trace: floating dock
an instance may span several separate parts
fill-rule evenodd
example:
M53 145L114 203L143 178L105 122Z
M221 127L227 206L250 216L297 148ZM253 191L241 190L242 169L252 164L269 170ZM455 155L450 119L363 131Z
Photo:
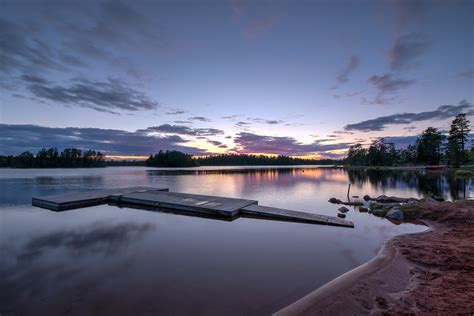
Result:
M57 195L53 195L40 197L36 197L32 198L32 205L54 211L59 211L70 210L109 203L109 196L113 195L137 192L147 192L168 191L168 188L137 187L130 187L132 188L112 189L107 189L84 192L74 192Z
M140 208L178 211L182 214L199 215L206 215L230 220L240 217L249 217L253 218L295 222L346 227L355 227L351 221L329 216L258 205L258 201L242 199L170 192L165 188L133 187L121 189L99 190L92 192L82 192L33 198L31 205L55 211L62 211L109 203L120 205L130 205L136 208Z

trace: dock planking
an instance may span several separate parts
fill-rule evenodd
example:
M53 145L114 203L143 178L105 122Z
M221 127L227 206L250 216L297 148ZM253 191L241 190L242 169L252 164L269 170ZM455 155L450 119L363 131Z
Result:
M268 218L274 220L288 221L295 222L314 224L327 225L349 227L354 227L354 224L350 221L341 219L334 217L304 212L278 208L265 206L255 205L250 205L241 209L239 213L243 216L246 216L262 218Z
M132 187L128 188L105 189L83 192L73 192L55 195L52 195L40 197L32 197L32 205L54 211L62 211L98 205L107 203L110 195L125 194L135 192L149 192L168 191L168 188L137 187Z
M124 194L119 197L119 201L124 203L149 206L170 209L175 209L185 211L205 213L213 215L218 215L228 217L234 217L238 215L240 210L244 207L257 204L258 202L254 200L249 200L223 197L191 194L168 192L139 192L135 193Z
M118 189L100 190L89 192L82 192L33 198L31 205L55 211L62 211L108 203L129 205L136 208L175 210L181 214L188 214L192 216L210 216L223 219L232 220L240 216L245 217L260 218L273 220L346 227L354 228L354 224L350 221L329 216L258 205L258 201L253 200L183 193L168 192L168 188L133 187Z

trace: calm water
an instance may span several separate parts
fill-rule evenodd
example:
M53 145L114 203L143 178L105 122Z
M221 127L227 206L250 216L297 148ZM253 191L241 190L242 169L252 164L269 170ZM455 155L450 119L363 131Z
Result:
M254 199L260 204L336 216L338 206L327 203L329 197L345 198L348 184L352 183L351 195L393 195L407 197L420 197L429 191L453 199L471 195L471 183L467 180L457 180L446 174L418 172L350 172L340 169L308 167L298 168L215 168L183 170L164 170L134 167L117 167L100 169L0 170L0 314L70 315L99 314L128 314L259 315L272 313L343 273L369 260L376 254L384 240L398 234L422 231L423 227L410 224L395 225L388 221L353 209L346 216L356 224L354 229L240 218L230 222L151 211L105 206L100 206L57 213L29 206L32 196L103 188L141 186L167 186L172 191Z

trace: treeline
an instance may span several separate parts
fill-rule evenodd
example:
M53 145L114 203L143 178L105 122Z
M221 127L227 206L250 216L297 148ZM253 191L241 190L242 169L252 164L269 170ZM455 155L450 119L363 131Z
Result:
M182 152L176 151L162 151L160 150L157 154L148 156L150 157L145 161L146 166L155 167L194 167L199 165L197 161L190 155Z
M319 164L326 165L339 164L342 162L338 160L324 159L322 160L295 158L282 155L276 156L254 155L226 154L222 154L220 155L216 155L196 158L199 165L204 166L244 166L267 165L308 165Z
M106 166L103 153L92 150L84 151L73 148L68 148L60 152L55 148L44 149L44 148L35 155L29 151L26 151L18 155L14 156L13 155L9 156L0 155L0 167L23 168L79 168L102 167Z
M396 150L394 144L386 142L383 137L373 141L367 149L359 143L350 147L347 157L344 159L344 163L353 166L382 166L405 165L437 165L441 163L457 167L465 163L474 162L474 148L467 150L465 145L469 142L467 137L470 131L469 122L465 114L459 114L452 122L448 136L443 135L437 128L429 127L423 131L422 135L416 140L415 144L411 145L404 149Z

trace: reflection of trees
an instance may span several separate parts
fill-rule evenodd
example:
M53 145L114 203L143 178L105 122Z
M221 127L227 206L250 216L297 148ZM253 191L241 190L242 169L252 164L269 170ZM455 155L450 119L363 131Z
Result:
M258 169L254 168L242 169L229 169L207 170L147 170L147 174L151 176L164 175L205 175L216 174L220 175L235 174L261 174L265 175L274 174L283 174L296 173L300 172L305 169L287 167L289 168L266 168Z
M417 170L374 170L352 169L347 171L350 182L361 187L364 184L369 184L374 187L379 188L385 188L402 186L419 191L424 195L434 195L448 197L454 200L465 198L466 194L466 188L471 184L471 180L455 177L454 173L450 172L429 172Z

